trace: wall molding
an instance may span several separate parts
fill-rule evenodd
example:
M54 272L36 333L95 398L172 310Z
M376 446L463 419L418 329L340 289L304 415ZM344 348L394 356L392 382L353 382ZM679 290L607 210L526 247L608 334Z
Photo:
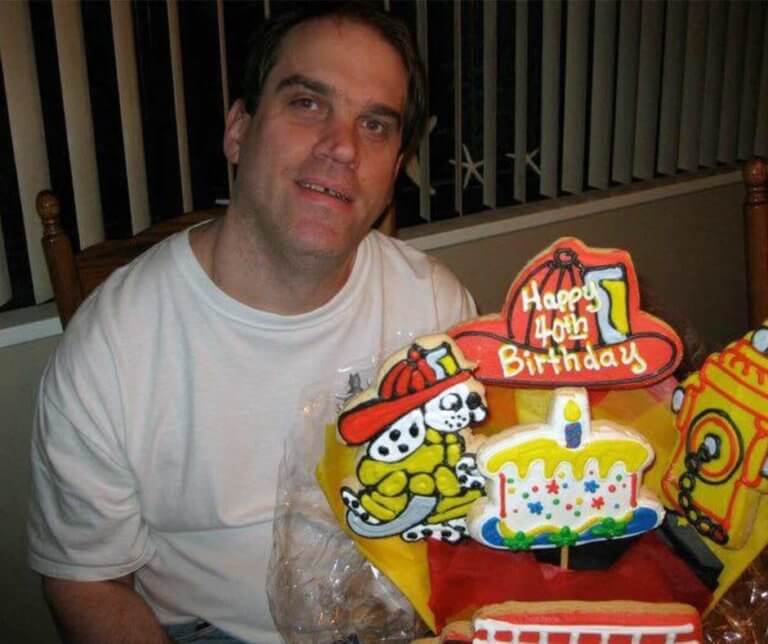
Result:
M62 327L53 302L48 302L43 304L0 313L0 349L57 335L62 333Z
M597 191L483 212L439 222L425 224L400 231L399 237L419 250L428 251L517 231L580 218L604 212L622 209L742 182L741 169L729 166L722 170L639 183L609 191Z

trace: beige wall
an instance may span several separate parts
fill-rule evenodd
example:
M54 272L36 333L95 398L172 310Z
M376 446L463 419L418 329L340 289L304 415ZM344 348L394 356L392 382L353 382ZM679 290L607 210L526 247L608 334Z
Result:
M631 252L636 269L646 291L660 307L687 319L714 349L744 333L747 327L744 233L742 212L743 188L739 183L625 208L620 212L608 211L569 221L527 229L431 251L455 271L473 294L483 314L500 311L506 291L514 277L530 258L560 237L569 235L578 237L591 246L625 248Z
M58 341L58 336L0 349L0 527L0 619L0 641L17 644L53 644L59 642L41 596L38 577L29 570L26 561L25 519L27 510L29 471L29 444L30 428L37 385L49 356Z
M511 280L528 259L562 235L574 235L595 246L622 247L631 250L639 274L653 289L657 300L688 318L710 343L721 343L741 335L746 329L746 319L741 186L736 184L629 208L589 216L577 220L538 227L451 246L433 252L455 270L472 291L484 312L498 311ZM0 430L2 441L0 452L0 580L0 631L4 642L44 644L56 642L51 622L43 605L37 579L26 567L24 525L28 485L28 440L36 386L47 359L58 338L51 338L0 350Z

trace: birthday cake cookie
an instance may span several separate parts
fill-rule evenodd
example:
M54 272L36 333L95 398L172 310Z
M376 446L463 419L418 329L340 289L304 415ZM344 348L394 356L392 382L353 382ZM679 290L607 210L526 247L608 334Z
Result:
M591 421L587 391L582 388L563 388L555 391L548 421L542 425L511 428L489 439L479 448L476 459L480 472L489 479L488 497L473 504L468 519L469 532L474 539L490 547L517 550L571 546L601 540L633 536L657 527L663 519L664 509L654 496L641 486L643 473L653 461L654 453L649 443L637 433L610 423Z

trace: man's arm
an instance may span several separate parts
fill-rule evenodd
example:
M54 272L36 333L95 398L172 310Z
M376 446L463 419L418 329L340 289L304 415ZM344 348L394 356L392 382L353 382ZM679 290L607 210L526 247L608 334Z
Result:
M68 644L170 644L170 640L151 609L140 595L133 589L133 574L111 580L94 582L73 581L43 576L43 590L63 641Z
M31 442L31 484L28 529L30 566L42 575L43 591L63 641L69 644L166 644L170 641L147 602L133 589L133 571L146 563L155 551L141 512L137 487L121 438L124 434L122 391L116 376L118 370L103 330L104 325L92 308L87 316L75 316L44 375L39 392ZM73 581L77 579L100 579L105 581Z

